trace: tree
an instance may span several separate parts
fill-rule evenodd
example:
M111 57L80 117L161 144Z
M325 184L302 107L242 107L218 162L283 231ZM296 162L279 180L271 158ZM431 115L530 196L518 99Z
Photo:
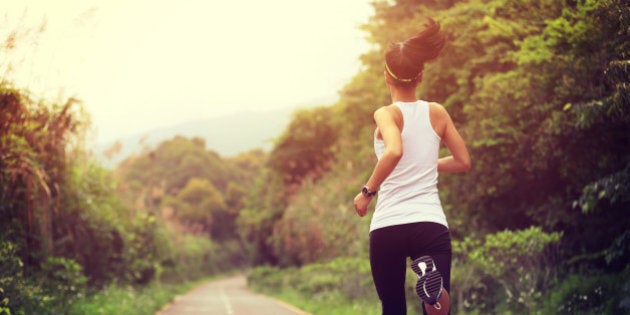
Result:
M329 108L321 107L316 109L298 111L284 133L278 140L268 159L268 166L282 176L287 184L298 184L305 178L319 178L330 166L332 157L331 146L336 141L335 127L332 123L332 113Z
M182 190L177 194L176 203L175 217L189 226L193 227L198 226L204 231L209 232L213 231L214 227L224 223L216 220L217 217L222 215L228 210L222 195L209 181L204 179L192 178Z

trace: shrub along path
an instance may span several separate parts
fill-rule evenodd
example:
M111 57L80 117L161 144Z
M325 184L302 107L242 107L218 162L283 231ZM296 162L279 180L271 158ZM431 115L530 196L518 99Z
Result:
M185 295L176 297L174 301L156 314L159 315L231 315L306 315L307 313L283 302L253 292L247 289L245 276L239 275L206 283L199 286L186 293Z

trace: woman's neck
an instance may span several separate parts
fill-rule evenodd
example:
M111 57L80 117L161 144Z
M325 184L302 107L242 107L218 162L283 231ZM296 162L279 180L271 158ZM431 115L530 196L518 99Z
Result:
M415 93L415 88L408 88L410 89L392 87L390 90L392 101L393 102L413 102L417 100Z

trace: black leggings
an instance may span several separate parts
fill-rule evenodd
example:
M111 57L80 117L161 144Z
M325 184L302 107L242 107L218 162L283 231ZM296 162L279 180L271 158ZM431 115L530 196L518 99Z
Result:
M393 315L406 314L405 281L407 265L407 257L415 259L421 256L427 255L432 257L438 270L443 278L443 286L450 294L450 277L452 252L450 234L448 228L441 224L429 222L418 222L381 228L370 232L370 259L372 275L378 295L381 301L383 315Z

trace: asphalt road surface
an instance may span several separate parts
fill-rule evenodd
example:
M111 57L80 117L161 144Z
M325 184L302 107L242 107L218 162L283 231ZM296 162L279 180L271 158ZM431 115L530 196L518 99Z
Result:
M292 306L277 300L252 292L247 289L245 277L241 275L232 277L207 283L199 286L181 296L176 297L174 301L155 315L270 315L305 315L306 313Z

